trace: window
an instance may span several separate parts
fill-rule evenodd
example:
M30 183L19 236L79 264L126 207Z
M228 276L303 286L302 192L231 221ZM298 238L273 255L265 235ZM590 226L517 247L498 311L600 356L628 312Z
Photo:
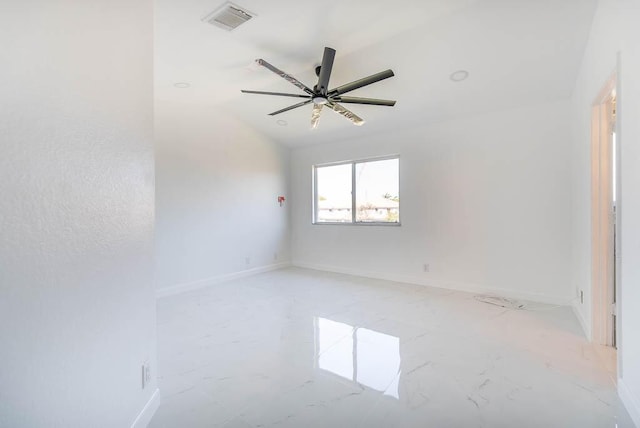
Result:
M344 162L327 165L320 165L314 166L314 224L399 224L399 156L385 158Z

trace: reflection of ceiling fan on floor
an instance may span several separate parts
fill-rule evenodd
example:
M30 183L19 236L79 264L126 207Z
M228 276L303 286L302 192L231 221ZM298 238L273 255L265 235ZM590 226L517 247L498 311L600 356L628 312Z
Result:
M328 87L336 50L325 46L322 64L315 69L318 77L318 83L312 89L302 83L292 76L277 68L262 59L255 60L258 64L265 67L304 91L307 95L272 92L242 90L243 93L270 95L301 98L305 98L306 100L269 114L272 116L312 103L314 104L311 120L312 127L317 128L323 105L348 119L355 125L362 126L365 121L338 103L364 104L386 106L394 106L396 101L344 96L343 94L394 76L393 70L387 70L329 90Z

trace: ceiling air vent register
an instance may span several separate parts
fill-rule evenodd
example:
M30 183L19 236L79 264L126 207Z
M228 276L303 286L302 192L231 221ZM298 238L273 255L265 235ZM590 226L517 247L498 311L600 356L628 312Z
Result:
M228 2L203 18L202 21L226 30L231 31L254 17L254 14L232 3Z

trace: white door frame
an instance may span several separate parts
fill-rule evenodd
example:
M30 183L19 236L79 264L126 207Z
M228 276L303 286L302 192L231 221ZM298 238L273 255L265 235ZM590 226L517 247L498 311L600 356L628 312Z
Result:
M613 332L614 328L612 314L615 310L613 306L615 261L613 254L614 248L614 216L612 203L613 197L613 169L612 133L614 125L612 94L616 89L617 77L615 73L605 85L592 105L591 140L591 246L592 260L591 267L592 341L599 345L612 346L614 342ZM616 155L618 172L620 159Z

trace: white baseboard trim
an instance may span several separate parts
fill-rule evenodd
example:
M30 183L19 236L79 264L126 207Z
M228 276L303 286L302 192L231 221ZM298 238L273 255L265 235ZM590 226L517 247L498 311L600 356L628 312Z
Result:
M449 281L434 280L408 275L391 274L379 272L365 271L361 270L314 264L300 261L295 261L290 264L296 267L363 277L417 285L421 285L458 291L473 293L479 293L492 294L515 299L548 304L565 306L569 306L571 301L571 297L561 296L553 296L536 293L522 292L468 283Z
M620 398L626 409L630 415L632 420L637 428L640 428L640 397L634 396L633 394L626 385L623 379L619 378L617 383L618 385L618 394Z
M578 320L581 326L586 338L590 343L592 339L591 336L591 330L590 326L586 321L582 313L579 308L579 304L577 301L573 301L571 305L574 314Z
M281 263L258 267L242 271L225 274L188 283L179 284L172 286L157 289L155 294L157 299L174 295L207 287L217 284L241 278L252 276L257 274L285 268L290 266L290 262Z
M131 426L131 428L147 428L147 427L155 413L159 407L161 399L160 398L160 393L159 389L156 389L149 400L143 408Z

